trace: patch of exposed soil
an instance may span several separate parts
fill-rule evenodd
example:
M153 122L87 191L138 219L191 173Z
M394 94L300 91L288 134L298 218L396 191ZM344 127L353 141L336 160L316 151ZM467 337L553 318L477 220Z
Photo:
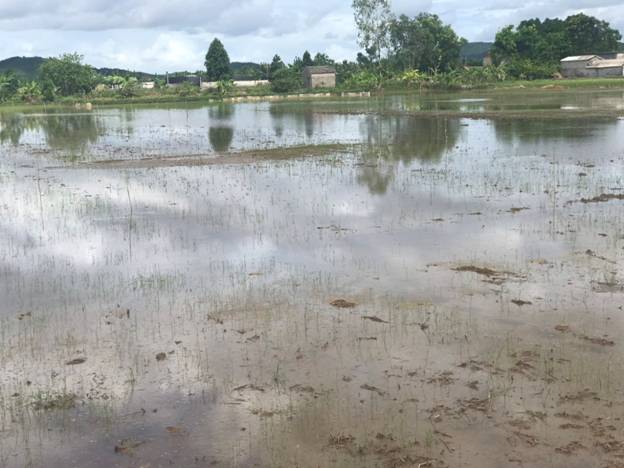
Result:
M583 198L579 200L582 203L595 203L608 202L614 200L624 200L624 194L611 194L613 193L608 194L604 193L597 196L590 198Z
M514 299L510 302L520 307L528 305L532 305L532 302L519 299Z
M337 308L353 308L357 306L358 305L354 302L343 299L335 299L330 302L330 305Z
M166 156L148 157L137 159L126 159L104 160L80 163L73 166L79 168L122 169L136 168L187 167L205 166L231 164L250 164L265 161L276 161L300 157L312 157L329 155L335 153L342 153L353 150L354 145L338 144L326 144L324 145L306 145L267 149L260 149L229 153L197 155L189 156ZM56 169L59 167L51 167L48 169Z

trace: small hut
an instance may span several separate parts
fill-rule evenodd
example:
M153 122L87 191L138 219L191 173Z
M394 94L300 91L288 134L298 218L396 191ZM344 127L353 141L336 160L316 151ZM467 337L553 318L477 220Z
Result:
M305 87L309 89L318 88L334 88L336 85L336 71L334 67L328 66L306 66L303 71L303 79Z
M581 77L588 77L593 75L588 69L589 64L594 60L600 58L596 55L580 55L578 56L572 56L566 57L560 61L561 71L562 75L566 78Z

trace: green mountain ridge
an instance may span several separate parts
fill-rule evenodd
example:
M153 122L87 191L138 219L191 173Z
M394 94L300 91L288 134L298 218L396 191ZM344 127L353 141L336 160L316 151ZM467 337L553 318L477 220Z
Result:
M40 66L45 62L45 59L41 57L13 57L0 61L0 74L8 71L12 71L22 79L34 79L37 77Z
M46 61L46 58L36 56L32 57L24 57L16 56L0 61L0 73L12 70L21 80L33 80L37 79L40 66ZM233 79L237 80L254 79L261 79L265 77L266 71L261 64L250 62L232 62L231 65ZM483 58L493 46L493 42L471 42L464 45L461 50L460 55L463 63L477 64L482 62ZM94 68L102 76L110 76L114 75L125 76L133 76L140 80L152 80L156 78L164 78L165 74L156 74L111 67ZM177 72L172 74L184 74L187 72Z
M41 66L46 60L46 58L40 57L22 57L16 56L0 61L0 74L12 70L21 80L36 80ZM264 75L263 67L259 64L251 62L231 62L231 68L234 79L261 79ZM134 71L118 68L103 67L94 69L103 76L110 76L114 75L125 76L133 76L141 80L152 80L156 78L163 78L165 74L155 74L138 71Z

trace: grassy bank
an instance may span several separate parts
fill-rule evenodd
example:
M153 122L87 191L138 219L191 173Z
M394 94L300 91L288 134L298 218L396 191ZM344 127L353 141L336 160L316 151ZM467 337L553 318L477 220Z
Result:
M522 87L526 88L565 89L585 89L624 88L624 78L584 78L582 79L561 79L557 80L551 79L534 80L530 81L526 80L522 80L494 83L491 87L499 89L514 88L518 88Z
M1 103L0 108L10 110L22 110L66 108L88 103L94 106L140 105L192 103L204 104L222 102L238 102L248 100L312 99L316 98L333 97L337 98L342 96L353 97L355 93L367 92L363 89L343 88L320 90L303 89L292 93L275 93L268 87L237 89L223 96L210 92L196 92L189 94L181 94L169 89L142 91L134 96L122 96L112 93L60 98L52 103L29 104L18 102ZM600 90L624 88L624 79L612 78L597 78L593 79L569 79L513 80L480 84L475 86L438 87L418 86L394 81L386 83L383 87L372 91L371 95L410 93L450 93L476 91L519 92L524 89L551 91Z

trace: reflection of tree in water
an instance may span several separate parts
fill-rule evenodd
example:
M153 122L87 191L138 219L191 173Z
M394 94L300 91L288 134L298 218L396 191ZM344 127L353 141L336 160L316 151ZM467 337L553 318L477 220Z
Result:
M134 132L134 127L133 123L135 118L135 109L128 107L124 107L118 111L118 116L120 120L119 130L119 134L129 138Z
M209 118L212 120L229 121L235 112L235 107L233 104L220 102L220 103L207 107L208 111Z
M103 128L96 117L91 114L58 114L34 115L11 113L0 114L0 143L9 141L14 145L18 145L24 132L28 130L34 131L39 130L43 133L47 144L51 149L62 151L73 157L83 153L88 145L95 143L103 132Z
M50 114L36 118L45 136L48 146L53 149L62 151L72 157L76 157L84 153L89 144L95 144L100 136L104 133L104 127L100 122L98 118L92 114L63 114L61 115Z
M284 128L284 116L285 114L283 110L279 109L278 105L272 104L269 108L269 113L272 119L273 128L276 136L280 138L283 134Z
M371 194L380 195L385 194L389 186L394 179L394 167L388 166L389 165L382 166L368 162L370 163L364 163L357 177L358 182L366 186L369 190ZM370 153L364 155L365 160L371 158ZM383 156L379 155L373 156L377 159Z
M227 152L231 145L233 138L234 133L232 127L222 126L216 127L210 127L209 132L209 140L212 147L215 152Z
M384 194L394 179L396 167L393 163L400 162L407 165L416 160L433 163L439 162L443 155L456 145L460 133L461 125L458 119L430 118L422 118L410 116L395 116L389 117L369 116L363 124L363 132L366 139L362 151L362 167L358 176L360 183L366 185L373 194Z
M229 149L232 143L234 132L232 127L223 123L230 121L235 112L235 106L231 104L222 102L208 107L208 114L210 121L215 121L215 125L211 125L209 129L209 140L212 147L215 152L227 152Z
M0 113L0 143L10 142L14 146L18 145L23 134L26 129L26 121L21 114L13 113Z
M617 118L585 119L541 119L527 118L525 119L496 119L493 121L496 137L500 141L510 143L516 141L520 143L538 143L543 141L571 139L575 140L591 138L597 129L614 126L618 122Z
M295 128L299 131L302 129L307 137L310 138L314 135L316 122L315 119L322 119L324 114L315 113L309 103L297 103L298 107L294 107L294 105L278 104L271 104L269 111L272 118L276 136L281 136L283 133L284 121L288 120L287 124Z

